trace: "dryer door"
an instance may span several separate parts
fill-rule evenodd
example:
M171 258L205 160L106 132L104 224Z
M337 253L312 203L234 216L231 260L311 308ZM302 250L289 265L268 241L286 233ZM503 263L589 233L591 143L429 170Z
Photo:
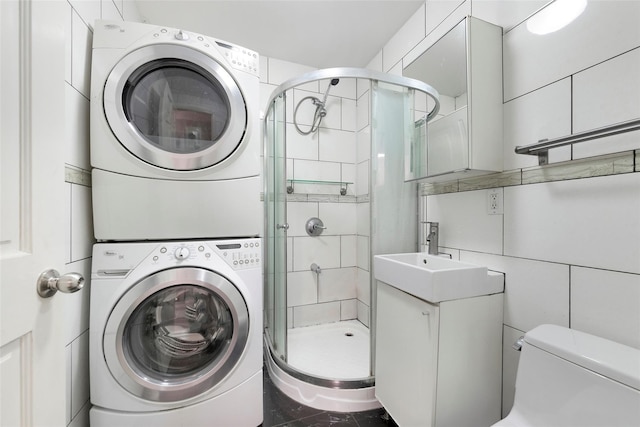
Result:
M211 57L199 51L183 46L158 44L137 49L120 60L108 76L104 89L103 102L105 116L114 135L131 154L152 165L167 169L185 171L207 168L224 160L242 144L247 126L247 110L241 90L228 71Z
M248 310L243 297L234 285L221 275L201 268L183 267L160 271L136 283L124 294L112 311L106 325L103 337L103 349L107 365L112 375L124 389L143 399L156 402L173 402L194 397L213 388L234 369L241 357L246 346L249 327Z

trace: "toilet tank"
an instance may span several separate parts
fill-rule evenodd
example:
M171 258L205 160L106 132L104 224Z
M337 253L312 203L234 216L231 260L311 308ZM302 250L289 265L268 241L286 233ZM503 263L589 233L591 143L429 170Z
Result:
M542 325L526 333L518 368L514 405L509 415L495 426L570 426L627 427L640 425L640 350L574 330L554 325Z

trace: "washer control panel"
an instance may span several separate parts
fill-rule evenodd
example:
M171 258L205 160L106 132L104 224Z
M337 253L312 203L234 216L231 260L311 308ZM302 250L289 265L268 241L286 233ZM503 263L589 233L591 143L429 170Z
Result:
M227 242L229 241L211 242L219 256L227 262L232 268L236 270L261 267L262 257L261 239L244 239L246 240Z
M235 270L240 270L252 268L260 268L262 261L262 254L261 239L257 238L253 239L227 240L200 242L196 241L190 242L174 242L163 244L157 247L150 256L153 263L162 262L169 262L172 264L180 264L186 261L191 261L195 260L204 261L210 260L215 256L223 260L231 267Z

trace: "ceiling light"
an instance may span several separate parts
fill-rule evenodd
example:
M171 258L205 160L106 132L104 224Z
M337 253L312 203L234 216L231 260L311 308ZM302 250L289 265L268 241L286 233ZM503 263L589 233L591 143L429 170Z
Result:
M536 14L527 20L527 29L532 33L542 35L554 32L566 26L578 17L585 9L587 5L587 0L555 0Z

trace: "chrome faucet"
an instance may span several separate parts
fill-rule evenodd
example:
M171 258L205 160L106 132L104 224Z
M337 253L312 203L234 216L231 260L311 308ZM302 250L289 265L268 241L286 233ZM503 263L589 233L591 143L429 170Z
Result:
M428 253L431 255L438 255L439 253L438 248L439 244L438 240L439 236L439 222L427 222L429 225L429 232L425 240L429 243Z

